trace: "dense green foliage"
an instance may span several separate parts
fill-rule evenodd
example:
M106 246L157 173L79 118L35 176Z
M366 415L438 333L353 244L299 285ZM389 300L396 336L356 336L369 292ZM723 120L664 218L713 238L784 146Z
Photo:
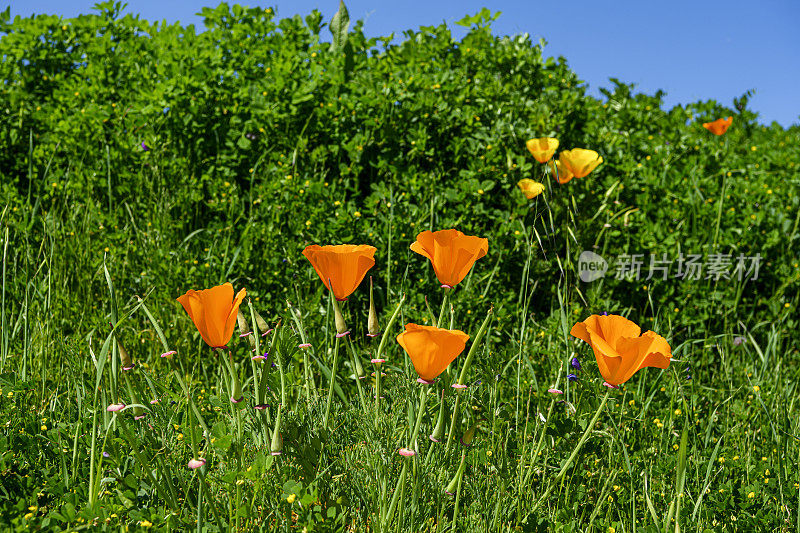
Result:
M342 380L341 432L315 427L322 407L302 402L302 370L296 350L283 352L293 391L285 438L291 461L273 463L259 447L265 436L241 437L240 419L228 404L222 376L174 297L228 280L244 288L270 323L287 316L286 299L297 306L318 350L317 386L327 390L329 319L322 286L300 252L308 243L369 243L378 248L373 276L383 323L405 293L402 321L430 321L424 297L439 305L438 284L426 262L407 248L420 230L451 228L490 238L489 252L454 295L456 327L473 333L492 303L496 317L470 378L484 384L471 390L463 428L482 420L460 501L465 531L500 527L605 528L654 530L676 496L675 480L681 431L689 426L685 513L704 528L785 529L798 517L797 423L800 182L800 129L759 125L744 96L731 109L712 101L662 109L662 94L646 95L615 79L600 99L592 97L563 58L550 58L527 36L497 37L487 11L462 21L471 31L457 41L445 25L408 31L399 39L366 37L359 22L333 41L320 13L276 21L272 9L221 6L203 9L205 31L120 15L121 4L106 1L96 14L66 20L52 15L23 19L0 13L0 222L3 260L1 414L0 519L4 525L79 526L80 521L187 527L197 515L197 476L185 469L189 431L179 387L167 371L153 324L136 305L142 296L180 353L189 354L193 387L205 412L223 411L214 425L214 466L208 474L222 518L204 511L209 528L234 519L242 530L292 521L286 496L297 493L300 523L323 529L313 504L339 524L375 524L394 488L400 432L416 412L409 364L392 345L395 375L386 394L393 406L375 431L360 409L353 380ZM598 404L599 382L587 356L584 381L568 388L569 411L542 392L564 376L572 353L590 354L565 336L571 323L602 310L624 314L667 337L681 363L668 372L646 371L619 393L602 436L590 440L568 486L530 517L528 512L552 470L569 454ZM89 455L94 454L93 413L104 431L114 427L103 408L124 390L115 359L105 375L93 362L118 318L120 336L153 377L146 387L164 399L150 421L157 434L133 436L152 448L186 502L183 511L169 508L127 450L131 441L113 428L105 446L112 451L102 498L89 505ZM589 284L578 280L577 260L584 249L610 258L626 254L662 256L761 255L758 279L630 280L609 276ZM525 150L527 138L557 136L562 147L598 150L605 162L589 176L559 186ZM407 490L403 530L419 530L428 520L454 511L441 490L458 466L459 453L437 456L437 469ZM348 304L355 334L366 330L366 291L362 288ZM546 192L526 201L515 184L524 177L544 182ZM701 123L733 115L733 127L722 138L711 135ZM545 433L546 450L540 464L531 452ZM110 297L105 265L117 294Z

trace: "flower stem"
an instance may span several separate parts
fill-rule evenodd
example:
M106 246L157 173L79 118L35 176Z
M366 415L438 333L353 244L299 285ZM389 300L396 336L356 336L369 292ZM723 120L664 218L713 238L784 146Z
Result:
M607 391L592 419L587 426L585 431L578 443L557 474L545 492L531 510L531 513L537 509L547 498L553 490L558 482L562 480L575 458L588 438L607 402L611 391Z
M443 323L443 319L447 308L447 304L449 300L449 296L452 289L444 288L444 295L439 315L437 321L436 327L441 328Z
M374 365L375 367L376 386L375 387L375 427L378 428L380 410L379 406L381 394L381 364L379 363Z
M424 413L427 394L426 385L421 386L420 400L420 404L414 428L409 440L409 449L414 449L414 445L417 439L419 431L421 424L421 420Z
M404 460L403 464L395 491L392 497L389 508L386 515L383 529L390 524L392 519L400 497L400 493L404 490L405 481L408 463Z
M333 395L336 379L336 372L338 363L339 341L339 337L335 338L333 362L331 369L330 384L327 399L324 420L324 427L328 428L328 423Z

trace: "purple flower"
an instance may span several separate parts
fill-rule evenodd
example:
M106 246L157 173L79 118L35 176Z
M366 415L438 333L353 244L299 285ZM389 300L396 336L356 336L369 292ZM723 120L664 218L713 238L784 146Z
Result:
M741 336L736 336L738 337L734 337L733 342L734 345L738 346L744 343L745 342L745 338Z
M146 141L142 141L141 143L141 147L144 152L145 150L145 152L150 150L149 146L144 142Z
M582 368L580 363L577 357L574 357L571 361L571 365L574 369L579 370Z
M571 373L567 375L567 379L572 382L574 382L578 380L578 379L577 375Z

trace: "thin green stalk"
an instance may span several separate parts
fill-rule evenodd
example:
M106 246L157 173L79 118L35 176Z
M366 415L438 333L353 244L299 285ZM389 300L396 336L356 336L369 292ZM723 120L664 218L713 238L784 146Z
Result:
M374 420L376 429L378 427L379 421L380 408L379 408L381 393L381 364L376 362L375 367L375 375L376 379L375 394L375 403L374 414L375 418Z
M490 322L493 312L493 308L489 308L487 315L479 329L474 339L463 366L458 381L458 385L465 385L467 372L480 344L480 342ZM453 410L453 414L447 441L445 449L448 450L454 438L456 427L458 423L460 404L460 399L461 395L457 394Z
M422 385L420 392L420 404L414 428L410 436L409 443L409 449L415 450L415 444L417 440L422 418L425 410L425 405L427 396L427 392L426 387L429 385Z
M323 426L328 429L328 424L332 400L336 379L336 372L338 363L339 341L338 335L335 339L333 363L331 368L330 383L327 399Z
M400 497L400 493L404 490L405 482L407 471L408 462L404 460L403 464L395 491L392 497L389 508L386 515L382 530L391 522Z
M461 464L459 465L457 486L456 491L455 501L453 514L452 527L452 531L458 531L457 528L458 512L460 501L460 496L463 477L463 471L465 462L466 450L462 452Z
M439 315L437 319L436 327L441 329L442 325L444 316L447 308L447 304L449 300L451 289L447 288L444 288L444 294L440 311Z
M563 464L560 470L539 500L534 505L530 512L533 513L549 496L555 487L557 483L563 479L567 471L585 443L594 427L602 412L610 395L610 391L607 391L602 400L597 410L592 419L587 426L585 431L578 443L571 454Z
M312 394L312 390L316 397L316 390L314 386L307 350L303 348L303 358L304 370L303 368L304 385L307 402L310 403ZM299 311L293 307L291 303L287 300L286 302L293 320L297 328L302 344L308 344L306 333L304 328L300 319Z

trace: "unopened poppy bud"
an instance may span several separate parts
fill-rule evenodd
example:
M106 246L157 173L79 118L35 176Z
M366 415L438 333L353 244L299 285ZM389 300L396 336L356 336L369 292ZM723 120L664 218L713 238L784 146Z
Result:
M117 339L117 344L119 352L120 359L123 369L127 371L133 369L134 365L130 356L118 338Z
M468 428L461 438L461 444L464 446L470 446L472 441L474 438L477 428L477 424L476 424Z
M236 375L234 375L231 388L232 392L230 400L234 404L242 402L244 398L241 385Z
M270 447L270 451L271 455L276 456L282 454L283 443L282 436L280 431L281 427L282 410L282 406L280 406L276 417L275 425L272 436Z
M237 313L237 324L241 335L244 335L250 332L249 326L247 322L246 318L240 308Z
M368 336L372 337L377 336L380 330L377 314L375 309L373 293L373 281L370 275L370 305L368 319Z
M261 316L258 312L254 310L256 325L258 328L260 332L265 333L269 330L269 327L267 323Z
M429 437L430 440L434 442L440 442L444 435L446 420L445 422L446 412L444 398L444 391L442 391L442 396L438 415L436 425L432 433Z
M453 496L456 494L459 485L462 478L465 466L465 452L461 459L458 470L445 489L445 491L448 495Z
M367 376L363 368L360 358L359 354L354 353L353 355L355 363L355 372L356 376L361 379Z
M334 298L333 302L335 323L337 332L337 337L341 337L346 336L349 332L346 323L339 307L338 303Z
M249 325L243 312L239 308L237 316L237 322L240 334L240 337L247 337L251 349L255 348L255 339L253 335Z

